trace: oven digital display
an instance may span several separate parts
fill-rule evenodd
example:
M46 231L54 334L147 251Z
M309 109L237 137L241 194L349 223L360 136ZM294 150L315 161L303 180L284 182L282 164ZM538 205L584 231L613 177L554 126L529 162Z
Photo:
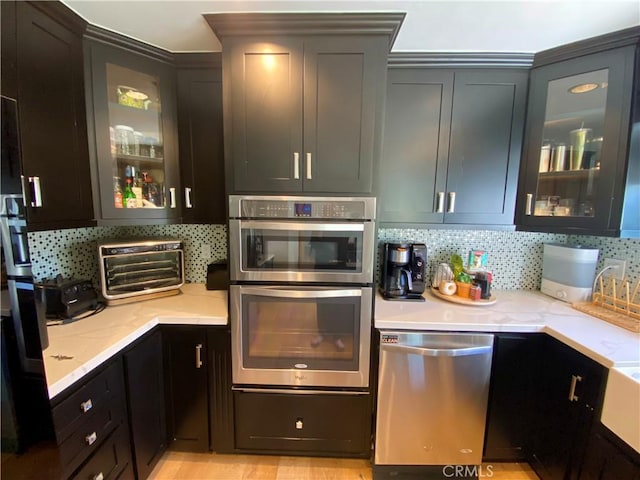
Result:
M312 208L311 203L296 203L294 204L295 216L298 217L310 217L312 212Z

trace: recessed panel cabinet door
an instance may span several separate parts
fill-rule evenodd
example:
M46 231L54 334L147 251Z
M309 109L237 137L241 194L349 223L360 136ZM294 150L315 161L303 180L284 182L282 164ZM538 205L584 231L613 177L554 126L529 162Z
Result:
M231 123L232 137L230 157L233 161L234 187L235 191L276 191L283 192L300 191L302 184L302 41L283 38L264 42L240 42L230 47L231 67Z

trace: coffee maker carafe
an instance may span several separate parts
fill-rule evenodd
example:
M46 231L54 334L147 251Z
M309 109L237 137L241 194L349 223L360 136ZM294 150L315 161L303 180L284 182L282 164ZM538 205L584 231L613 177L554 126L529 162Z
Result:
M416 243L385 243L383 249L383 262L381 276L381 293L385 299L394 300L411 300L424 301L422 294L425 289L426 257L426 245Z

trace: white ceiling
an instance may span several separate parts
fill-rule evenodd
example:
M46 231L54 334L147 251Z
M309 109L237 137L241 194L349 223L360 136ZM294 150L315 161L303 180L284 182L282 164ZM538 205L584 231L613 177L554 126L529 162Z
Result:
M120 33L173 52L220 51L220 44L202 16L203 13L242 12L332 12L363 11L374 12L385 11L406 12L406 16L392 51L449 52L535 52L563 44L640 24L640 0L416 0L412 1L322 0L219 0L129 0L63 0L63 2L92 24Z

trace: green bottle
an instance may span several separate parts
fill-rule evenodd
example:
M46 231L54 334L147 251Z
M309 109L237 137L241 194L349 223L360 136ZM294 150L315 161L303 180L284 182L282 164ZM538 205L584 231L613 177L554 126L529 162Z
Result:
M124 203L125 208L137 208L137 203L136 196L132 190L131 179L127 178L126 182L127 182L124 193L123 197Z

